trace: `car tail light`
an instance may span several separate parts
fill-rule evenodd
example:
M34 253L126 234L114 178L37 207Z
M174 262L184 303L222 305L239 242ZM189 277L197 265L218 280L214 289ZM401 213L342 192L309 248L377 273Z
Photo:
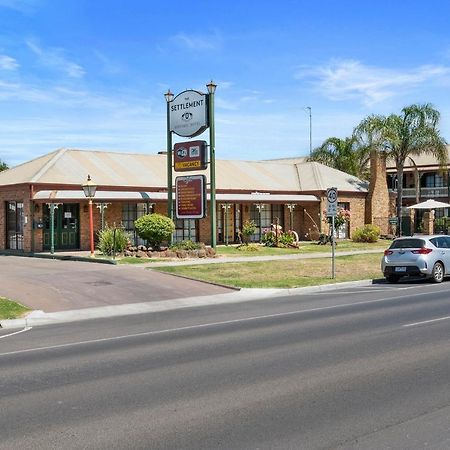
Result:
M433 250L429 248L423 248L416 250L412 250L412 253L415 254L428 254L432 252Z
M387 256L393 254L393 251L388 249L389 250L385 250L384 252L384 255Z

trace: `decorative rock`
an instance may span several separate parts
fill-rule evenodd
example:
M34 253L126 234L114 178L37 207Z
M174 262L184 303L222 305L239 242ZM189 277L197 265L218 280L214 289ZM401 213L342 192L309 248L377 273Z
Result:
M188 257L191 258L198 258L199 254L198 256L198 250L192 250L188 251Z
M137 250L136 257L141 258L147 258L147 253L143 251L139 250L138 252Z
M139 252L140 251L146 252L147 250L146 246L142 245L139 245L138 248Z
M125 250L124 252L124 256L127 257L131 257L133 256L133 252L129 251L130 250Z
M187 258L188 254L185 250L177 250L176 252L176 256L179 258L183 258L181 259Z
M198 257L201 258L206 258L207 254L205 249L201 249L199 250L198 251Z
M216 252L213 248L209 247L206 248L206 253L207 257L212 257L212 258L216 256Z
M164 255L166 257L171 258L175 258L177 257L177 253L171 250L167 250L164 252L165 253L160 255Z
M164 254L160 254L160 252L154 251L149 251L148 254L148 256L154 258L158 258L162 256L166 256Z

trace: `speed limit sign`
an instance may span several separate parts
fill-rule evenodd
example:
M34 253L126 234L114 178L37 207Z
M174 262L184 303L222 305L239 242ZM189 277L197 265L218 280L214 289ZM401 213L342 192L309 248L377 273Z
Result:
M337 213L337 199L338 197L337 188L333 187L327 189L327 217L335 217Z

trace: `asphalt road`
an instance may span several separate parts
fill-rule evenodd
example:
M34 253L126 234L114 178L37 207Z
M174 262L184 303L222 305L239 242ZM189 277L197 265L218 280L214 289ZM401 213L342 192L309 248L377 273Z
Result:
M450 448L450 281L440 285L422 284L376 285L298 297L281 298L239 304L186 309L162 313L37 328L12 335L6 330L0 331L0 449L7 449L272 449L445 449Z
M123 265L110 265L86 262L70 261L0 255L0 273L1 295L24 304L33 309L48 312L63 311L123 304L157 301L218 294L231 292L230 289L147 270L143 266Z

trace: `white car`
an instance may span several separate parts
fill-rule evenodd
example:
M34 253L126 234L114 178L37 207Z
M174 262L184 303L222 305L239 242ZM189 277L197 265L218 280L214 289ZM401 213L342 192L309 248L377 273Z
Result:
M431 236L421 236L400 237L394 240L390 246L384 253L381 263L381 269L388 282L395 283L405 276L420 276L428 278L437 283L443 282L444 276L450 275L450 236L441 235Z

